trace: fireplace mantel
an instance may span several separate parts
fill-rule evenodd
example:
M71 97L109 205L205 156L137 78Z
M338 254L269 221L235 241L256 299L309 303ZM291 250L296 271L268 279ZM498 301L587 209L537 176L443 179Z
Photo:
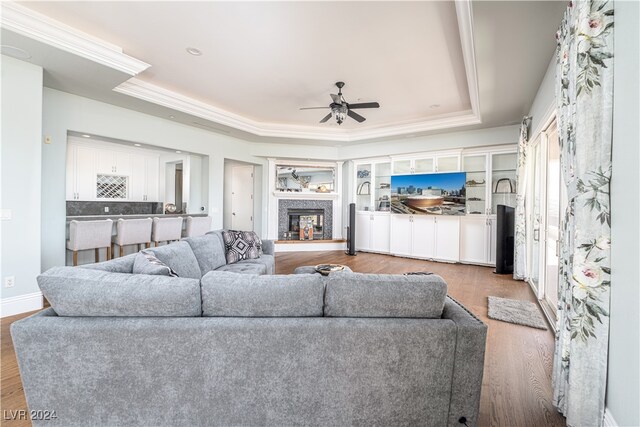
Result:
M326 193L310 192L290 192L274 191L273 194L275 198L282 199L293 199L316 200L334 200L339 198L339 194L334 192Z

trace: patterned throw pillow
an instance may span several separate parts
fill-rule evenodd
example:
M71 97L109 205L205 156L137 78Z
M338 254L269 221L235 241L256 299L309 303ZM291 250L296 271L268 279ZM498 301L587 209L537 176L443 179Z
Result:
M136 256L133 267L133 273L136 274L161 275L173 277L179 277L177 273L171 268L156 257L153 253L145 251L141 251Z
M227 264L232 264L242 260L259 258L262 253L262 242L255 232L247 231L228 230L222 232L223 239L225 247L226 257Z

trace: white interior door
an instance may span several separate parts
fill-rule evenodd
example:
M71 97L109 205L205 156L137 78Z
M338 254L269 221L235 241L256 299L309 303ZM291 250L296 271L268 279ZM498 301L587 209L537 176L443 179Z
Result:
M254 180L253 173L254 169L253 166L232 166L231 187L232 192L231 203L231 220L232 230L253 231L253 208L254 210L253 198Z

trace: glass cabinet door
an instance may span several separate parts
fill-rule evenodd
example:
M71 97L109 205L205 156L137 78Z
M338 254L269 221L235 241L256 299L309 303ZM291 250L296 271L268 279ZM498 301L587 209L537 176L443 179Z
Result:
M437 172L454 172L458 171L458 167L459 157L457 156L446 156L437 158L436 169Z
M393 161L393 174L410 174L411 172L411 160L397 160Z
M492 201L491 212L494 215L497 211L497 205L500 204L515 207L516 197L516 175L517 153L500 153L491 155L491 196Z
M466 183L465 187L466 193L466 213L472 215L487 214L486 190L487 184L487 164L486 166L487 157L484 153L479 155L469 155L463 157L463 171L466 172Z
M371 210L371 197L372 183L371 185L372 177L371 172L372 168L372 164L359 164L356 168L356 209L360 211L367 211Z
M381 163L375 164L375 179L374 181L375 187L374 193L375 211L390 211L391 178L391 166L390 162Z
M414 162L414 173L430 173L434 171L434 159L432 158L426 158L422 159L416 159Z

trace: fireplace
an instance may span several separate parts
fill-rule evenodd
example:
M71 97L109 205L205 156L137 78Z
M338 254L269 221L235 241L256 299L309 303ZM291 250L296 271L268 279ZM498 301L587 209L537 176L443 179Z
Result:
M292 233L292 239L299 239L301 229L308 227L312 229L312 234L306 234L312 236L312 239L323 239L324 217L324 209L288 209L288 231Z
M278 204L278 238L282 240L292 239L295 240L300 240L300 227L304 228L308 224L312 226L313 230L313 240L328 240L332 239L333 202L328 200L301 200L279 199Z

